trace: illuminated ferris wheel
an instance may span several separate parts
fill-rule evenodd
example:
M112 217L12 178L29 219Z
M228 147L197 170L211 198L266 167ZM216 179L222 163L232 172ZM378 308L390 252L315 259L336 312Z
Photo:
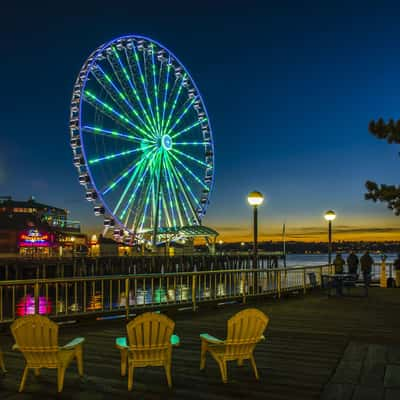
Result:
M126 241L150 235L155 243L160 233L186 226L200 225L208 204L214 178L214 156L212 132L206 108L198 88L187 70L172 52L153 40L142 36L130 35L112 40L96 49L85 62L75 82L70 111L70 133L75 165L79 172L79 181L86 189L86 200L93 202L95 215L104 216L105 229L113 229L114 236Z

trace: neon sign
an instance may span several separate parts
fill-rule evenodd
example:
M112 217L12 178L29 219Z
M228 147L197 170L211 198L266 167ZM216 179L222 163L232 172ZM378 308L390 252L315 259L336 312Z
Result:
M30 229L20 234L19 239L19 247L51 247L53 244L53 236L48 233L42 233L35 229Z

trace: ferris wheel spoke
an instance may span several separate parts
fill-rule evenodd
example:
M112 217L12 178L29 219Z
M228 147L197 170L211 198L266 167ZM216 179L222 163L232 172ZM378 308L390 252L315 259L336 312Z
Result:
M136 183L133 189L125 207L121 214L121 218L124 218L126 214L127 210L133 202L134 198L135 199L136 195L139 190L146 175L149 170L149 166L151 163L151 159L149 162L149 157L146 157L147 164L146 162L142 165L138 175L141 174L140 178L139 179ZM132 206L129 210L129 215L128 213L129 216L132 210ZM153 157L158 153L154 152ZM126 221L129 220L127 216ZM127 222L124 223L127 224Z
M192 170L188 167L172 153L169 153L176 162L194 179L204 188L207 189L209 189L207 185L196 175L194 174Z
M138 198L142 200L139 201L139 205L135 211L135 216L133 220L132 226L132 230L136 229L139 224L140 226L139 230L143 229L143 225L147 216L148 208L150 201L150 191L152 188L152 182L154 179L154 175L155 169L150 167L150 173L147 180L143 182L144 193ZM137 219L143 218L141 222ZM143 215L142 213L143 210Z
M167 227L176 226L172 224L172 221L171 216L170 216L167 202L163 192L163 194L161 197L162 208L164 209L165 221L167 223L162 224L162 222L160 219L160 225L163 226Z
M151 102L148 91L147 81L145 77L145 73L143 71L139 57L137 48L136 47L134 42L132 42L132 46L134 57L135 62L139 72L140 78L139 78L143 88L146 98L146 103L151 115L154 128L156 129L156 124L153 110ZM144 64L145 72L146 70L145 49L142 50L143 54Z
M194 194L191 189L191 187L186 180L181 172L174 166L172 162L171 161L172 167L172 168L174 171L182 181L185 187L187 187L187 189L190 194L191 195L196 206L200 207L200 204L197 198Z
M174 122L172 126L169 129L167 126L167 130L168 129L166 134L170 134L175 128L182 120L182 119L187 113L193 105L196 100L197 102L198 96L196 96L189 100L184 103L184 107L185 107L182 112L179 116ZM188 102L187 106L186 104Z
M185 158L197 163L198 164L202 166L208 167L208 165L207 163L196 158L190 155L176 149L171 149L173 152L178 154Z
M182 188L182 186L177 177L174 173L172 169L172 166L170 164L170 168L173 185L175 189L174 188L176 195L176 202L177 210L179 211L180 219L181 226L187 225L185 222L185 217L182 217L181 210L182 208L186 218L187 223L188 222L190 221L190 217L184 201L180 197L176 190L179 189L181 194ZM168 160L168 163L170 163L170 160Z
M132 185L134 180L136 177L143 169L147 164L144 164L154 151L154 150L141 157L143 158L134 166L136 167L127 184L122 195L119 200L113 211L113 214L116 215L117 211L121 205L129 190Z
M92 165L103 161L107 161L115 159L120 157L124 157L133 153L135 153L154 147L154 145L153 144L145 147L136 148L128 150L123 151L118 153L115 153L107 155L97 158L88 160L88 163Z
M144 168L144 172L143 172L132 193L126 205L121 214L121 218L124 218L128 209L135 197L144 179L147 174L151 169L152 168ZM148 160L147 167L151 165L152 161L154 158L158 153L156 151L149 162Z
M168 183L166 173L166 159L165 161L166 156L164 156L161 161L162 165L160 166L161 170L160 178L162 182L166 182L166 184L165 184L160 187L161 191L160 192L161 206L164 210L165 222L164 226L172 227L172 220L176 221L174 216L172 216L172 207L168 209L168 199L166 198L168 193ZM160 221L160 225L163 227L161 219ZM164 175L164 178L161 176Z
M147 131L150 136L152 135L151 129L150 132L146 123L139 114L136 109L131 103L128 98L116 85L108 74L104 72L100 65L95 64L91 72L94 77L99 84L120 108L128 115L131 113L141 122L143 129Z
M171 184L170 180L171 178L169 177L167 165L167 160L164 160L164 171L166 186L169 199L169 209L170 207L173 222L173 226L177 226L175 213L174 210L174 206L172 196Z
M156 123L158 130L157 132L159 136L161 135L160 126L161 125L160 120L160 116L159 101L158 96L159 92L159 88L157 82L157 77L156 66L154 57L155 49L154 51L154 46L152 46L151 56L151 60L152 66L151 65L153 80L153 89L155 108L155 113ZM161 63L160 69L160 73L159 74L161 80L162 65Z
M205 146L205 143L203 142L175 142L173 143L174 147L179 146Z
M162 114L160 132L163 132L165 119L165 115L167 104L168 93L169 87L169 81L170 71L172 67L170 63L170 59L169 57L167 64L166 71L166 77L164 87L164 95L162 105ZM161 79L161 74L160 76L160 81Z
M179 205L179 198L176 191L176 187L175 182L172 175L168 161L168 156L165 161L166 165L165 172L166 172L168 176L168 180L167 181L171 190L171 195L172 193L171 200L171 208L174 209L174 207L177 211L177 215L180 223L180 227L184 225L183 219ZM172 206L172 199L173 198L174 203Z
M126 68L121 59L115 47L112 47L112 51L107 57L116 77L122 86L124 86L126 80L127 84L128 82L127 93L132 92L135 98L138 102L142 110L152 132L153 136L155 135L155 129L156 127L152 120L147 113L145 108L144 108L136 89L134 84L131 79ZM115 58L117 62L113 62L113 57Z
M120 132L113 130L108 130L103 128L97 127L87 126L83 126L82 129L83 131L96 134L97 135L101 135L112 138L124 140L130 142L138 142L147 141L147 140L140 137Z
M200 119L187 127L179 131L172 135L171 134L171 138L175 138L178 137L184 133L188 132L189 131L207 121L207 118L202 118L204 119Z
M119 174L119 176L113 178L106 188L102 190L102 195L105 195L112 190L125 178L133 171L141 165L143 160L143 157L137 157L130 163L123 173Z
M199 223L199 218L195 209L187 194L187 192L189 192L195 200L196 202L197 200L190 188L190 187L187 183L182 175L176 168L171 161L170 159L170 166L172 170L175 175L176 179L180 186L182 192L187 202L188 203L197 223Z
M136 231L139 226L139 231L142 231L143 229L144 224L146 220L148 209L148 207L150 203L150 189L151 191L153 185L149 184L144 186L146 188L144 196L142 196L142 201L140 205L136 211L134 219L132 225L132 230ZM151 180L151 177L149 177L149 180Z
M163 133L167 131L168 128L174 112L176 108L177 103L183 88L182 82L185 77L185 76L182 78L177 78L175 84L179 86L177 90L173 101L166 121L163 129Z
M113 107L99 99L96 95L87 90L86 89L84 99L93 106L105 115L111 115L119 121L123 122L132 129L133 129L133 133L140 133L144 136L152 140L154 139L145 131L137 125L133 123L130 119L126 117L126 115L120 113L113 108Z
M138 88L138 86L135 80L135 76L132 65L131 60L129 56L129 50L126 48L124 52L127 63L129 69L130 75L128 73L121 59L118 55L118 53L114 53L119 57L116 57L119 65L122 70L125 79L128 83L129 89L133 94L134 97L138 103L148 124L154 136L155 134L156 128L155 124L153 120L150 116L143 103ZM133 42L132 45L133 47Z

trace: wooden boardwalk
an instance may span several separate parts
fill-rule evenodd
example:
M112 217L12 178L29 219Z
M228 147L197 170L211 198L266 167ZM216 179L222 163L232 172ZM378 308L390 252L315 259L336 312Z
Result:
M206 372L199 372L200 342L198 336L202 331L224 338L227 319L245 306L239 305L227 305L218 308L202 309L195 313L188 311L169 313L176 322L176 332L181 338L181 346L173 351L173 390L168 390L163 368L146 368L136 370L134 389L130 394L127 390L127 379L119 376L119 353L114 347L115 336L125 336L125 321L118 320L83 322L73 325L65 325L60 328L60 343L63 344L75 336L86 336L86 343L84 349L85 379L79 380L74 364L67 372L63 393L57 398L68 399L111 399L115 398L204 400L243 399L286 399L305 400L320 399L322 394L325 399L355 399L355 383L346 386L344 391L337 390L338 385L332 385L340 374L347 375L346 364L342 367L346 349L354 345L374 345L375 354L384 348L385 357L400 349L400 289L385 289L373 288L368 298L345 297L341 298L329 297L318 291L304 296L300 294L279 300L268 298L246 306L256 306L269 315L271 322L266 334L267 340L257 347L255 355L260 374L260 380L256 381L248 363L241 368L232 362L229 367L229 384L222 384L216 362L208 357ZM24 394L18 394L17 390L23 367L22 355L11 351L12 340L8 328L0 335L0 343L3 349L8 373L0 376L0 399L52 399L56 397L56 375L54 371L43 371L40 377L29 376ZM364 397L364 399L400 399L400 387L396 388L396 376L393 376L391 389L384 388L374 397ZM363 378L354 378L362 384ZM354 372L350 367L349 374ZM382 381L382 377L375 379Z

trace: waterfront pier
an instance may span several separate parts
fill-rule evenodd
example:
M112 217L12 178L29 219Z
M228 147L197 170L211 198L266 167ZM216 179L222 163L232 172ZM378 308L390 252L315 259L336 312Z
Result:
M368 297L330 297L318 290L305 296L300 292L281 299L271 297L249 300L247 304L200 306L196 312L171 309L165 312L177 322L175 330L181 339L181 344L173 353L172 369L173 389L168 389L162 368L139 369L135 377L133 393L128 393L126 378L121 377L119 369L120 356L114 345L115 337L126 335L125 320L82 321L60 327L60 344L78 336L86 337L84 348L85 378L80 381L74 366L67 370L64 389L59 398L106 399L129 396L142 399L191 399L195 400L256 399L297 399L301 400L370 399L392 400L400 398L400 322L396 317L400 312L400 299L396 289L371 288ZM223 339L226 333L226 321L238 310L255 305L270 317L270 325L266 332L266 340L257 346L255 356L260 374L260 380L256 381L249 365L238 367L234 362L229 365L229 384L221 383L218 367L211 358L207 359L207 369L203 372L199 371L200 353L199 333L207 332ZM29 376L25 394L16 394L23 368L23 358L21 354L11 351L12 339L8 328L4 326L1 337L8 372L0 377L0 390L2 399L54 398L56 394L56 378L54 372L44 371L40 377Z

